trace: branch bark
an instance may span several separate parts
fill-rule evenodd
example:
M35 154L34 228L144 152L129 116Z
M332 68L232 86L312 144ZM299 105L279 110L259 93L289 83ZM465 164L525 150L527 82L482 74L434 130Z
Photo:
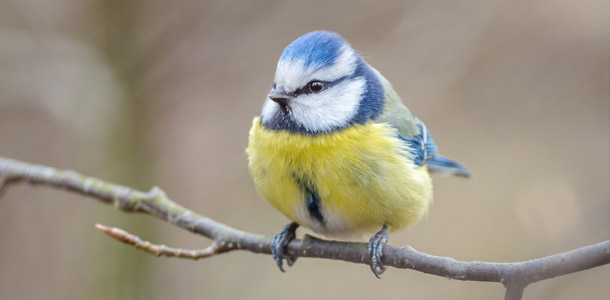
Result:
M108 227L100 224L96 224L95 227L113 238L126 244L133 246L138 249L141 249L146 252L157 256L163 256L184 258L196 260L212 256L218 253L218 245L215 243L204 249L188 250L177 248L172 248L165 245L156 245L148 241L144 241L138 237L119 228L113 227Z
M138 238L128 241L126 236L132 236L124 232L115 231L114 237L118 239L154 254L190 258L194 255L205 257L234 250L245 250L256 253L270 254L272 238L235 229L189 210L170 200L160 188L154 187L148 192L139 191L128 187L81 175L73 171L65 171L6 158L0 157L0 189L14 183L21 182L46 185L79 193L89 196L128 212L144 212L182 228L214 240L211 247L201 250L183 250L153 245ZM505 300L521 299L524 288L535 282L588 269L610 263L610 240L562 253L532 260L512 263L497 263L476 261L465 262L446 257L436 256L420 252L409 246L397 247L386 245L383 254L384 265L398 268L411 269L430 274L458 280L497 282L503 284L507 289ZM370 264L366 243L328 241L306 235L302 240L293 240L287 247L287 255L294 257L310 257L330 259L365 264ZM202 251L185 254L180 251ZM108 234L113 229L105 227Z

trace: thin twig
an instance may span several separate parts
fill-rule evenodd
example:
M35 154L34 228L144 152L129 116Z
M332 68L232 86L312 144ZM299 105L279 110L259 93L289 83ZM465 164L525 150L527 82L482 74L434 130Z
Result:
M506 291L504 300L517 300L522 299L522 297L524 290L527 286L527 284L521 284L518 283L514 284L505 284Z
M216 243L215 243L204 249L190 250L178 248L172 248L165 245L156 245L148 241L144 241L139 237L119 228L113 227L109 227L99 224L95 224L96 228L102 231L113 238L126 244L132 245L138 249L141 249L148 253L158 256L163 256L183 258L197 260L201 258L207 258L219 253L219 248Z
M40 165L36 165L0 157L0 175L10 179L5 184L23 181L32 184L43 184L76 192L93 197L105 203L110 203L122 211L144 212L182 228L212 239L218 247L217 253L235 250L245 250L257 253L271 254L271 238L235 229L193 212L171 201L160 188L154 187L147 193L94 178L84 176L72 171L64 171ZM512 263L470 262L457 261L451 258L431 255L417 251L409 246L397 248L387 244L384 248L383 255L384 265L413 270L448 278L462 280L496 282L501 283L507 288L506 299L521 299L523 289L529 284L543 280L592 268L610 263L610 240L562 253L528 261ZM293 240L288 244L286 254L291 257L311 257L331 259L366 264L370 263L366 244L362 243L328 241L308 236L301 240Z

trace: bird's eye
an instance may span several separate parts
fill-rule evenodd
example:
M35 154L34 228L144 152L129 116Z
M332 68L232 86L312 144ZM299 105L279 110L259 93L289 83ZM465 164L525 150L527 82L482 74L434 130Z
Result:
M325 85L323 82L317 81L310 81L308 85L310 91L314 93L318 93L322 91L325 87Z

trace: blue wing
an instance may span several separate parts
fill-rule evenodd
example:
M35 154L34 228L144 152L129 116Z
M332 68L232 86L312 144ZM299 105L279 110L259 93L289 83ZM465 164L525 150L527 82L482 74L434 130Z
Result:
M398 137L407 143L411 151L415 164L419 166L427 165L428 169L431 171L454 174L459 176L470 177L471 174L466 166L452 159L437 154L438 149L428 130L423 122L419 122L418 126L419 130L419 133L410 138Z
M448 173L460 176L469 177L470 173L466 166L456 161L437 154L437 147L425 125L415 116L409 111L393 88L390 82L382 76L379 72L375 72L381 82L385 92L384 107L378 118L379 122L388 124L397 130L399 138L405 142L409 147L414 161L416 165L421 166L426 165L430 171Z
M419 166L423 165L432 158L437 151L437 147L435 143L431 137L429 132L423 122L419 122L418 126L419 130L419 133L410 138L406 138L399 135L399 138L406 142L411 150L415 164Z

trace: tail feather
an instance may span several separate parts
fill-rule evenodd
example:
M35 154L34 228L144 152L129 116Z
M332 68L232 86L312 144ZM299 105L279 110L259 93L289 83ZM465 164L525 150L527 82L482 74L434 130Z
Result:
M437 154L425 162L429 170L434 172L447 173L467 178L471 177L471 173L465 165L459 162L443 156Z

